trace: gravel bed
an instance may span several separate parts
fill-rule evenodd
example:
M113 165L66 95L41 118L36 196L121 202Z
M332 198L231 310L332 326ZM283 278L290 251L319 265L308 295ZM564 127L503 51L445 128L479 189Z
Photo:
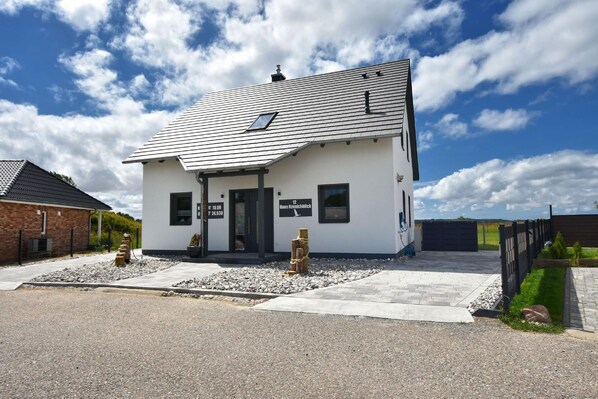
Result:
M130 263L123 267L117 267L113 260L101 262L85 264L71 268L67 268L39 276L29 280L32 282L57 282L80 283L108 283L149 274L167 269L181 262L181 257L171 257L165 256L157 257L143 256L143 262L139 259L132 259Z
M283 273L289 269L289 262L274 262L256 266L234 268L199 279L185 280L173 285L177 287L268 293L288 294L316 289L350 282L374 275L397 261L393 259L372 260L356 259L310 259L309 273L290 276Z
M469 305L468 308L469 312L473 314L476 310L481 309L494 309L494 306L497 302L502 296L502 280L500 276L497 276L496 280Z

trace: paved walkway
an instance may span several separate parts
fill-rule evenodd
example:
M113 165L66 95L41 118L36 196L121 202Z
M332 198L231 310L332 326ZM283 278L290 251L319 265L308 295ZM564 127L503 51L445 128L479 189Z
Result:
M498 251L481 251L479 252L423 252L392 269L384 271L368 278L341 285L299 293L277 298L256 306L256 309L267 310L377 317L396 319L447 322L470 322L474 321L466 307L475 299L500 275L500 263Z
M566 325L568 323L569 327L594 332L598 331L598 268L579 268L567 268L566 308L566 317L568 314L568 320L564 320Z
M36 263L24 266L19 266L0 268L0 291L7 290L14 290L20 287L23 283L28 281L37 276L66 268L73 268L94 262L99 262L114 258L115 253L109 253L100 255L84 256L77 258Z

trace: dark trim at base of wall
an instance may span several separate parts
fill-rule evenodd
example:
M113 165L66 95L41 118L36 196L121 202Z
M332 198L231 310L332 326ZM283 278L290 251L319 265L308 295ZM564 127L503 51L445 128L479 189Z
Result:
M147 255L186 255L186 250L150 250L142 249L142 254Z
M405 255L405 248L397 253L334 253L314 252L310 252L310 257L315 258L325 258L348 259L387 259L392 258L394 259ZM186 255L186 250L150 250L142 249L142 253L145 255ZM288 252L275 252L274 255L283 255ZM211 254L218 253L223 253L226 251L210 251ZM414 247L414 242L411 242L408 246Z

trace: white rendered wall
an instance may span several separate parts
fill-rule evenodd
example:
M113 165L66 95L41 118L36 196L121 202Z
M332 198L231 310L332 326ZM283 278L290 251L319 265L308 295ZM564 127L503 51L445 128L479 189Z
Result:
M404 126L404 145L402 146L400 137L393 138L393 163L395 180L394 191L395 198L394 203L395 208L394 215L396 252L398 252L407 245L414 241L415 232L414 215L413 174L412 163L413 159L411 151L411 144L409 138L409 131L406 123ZM409 206L411 206L411 227L408 227L406 231L401 231L401 226L399 216L400 212L405 212L405 218L407 226L409 226ZM405 191L405 209L403 210L402 192ZM397 174L403 177L402 182L397 182L396 178ZM406 157L409 151L409 159Z
M195 204L201 200L201 186L197 183L193 174L185 172L179 162L175 160L167 160L162 163L156 162L150 162L143 166L143 174L142 245L144 250L185 250L193 234L200 231L200 223L195 217ZM192 225L186 226L170 226L170 193L192 192Z
M396 181L396 171L404 166L400 161L402 154L393 155L393 148L396 144L393 139L379 139L377 143L370 140L326 144L322 149L319 145L311 146L269 167L269 173L265 175L265 187L274 189L274 251L279 252L290 251L290 241L297 236L299 228L306 227L310 231L310 251L322 253L349 253L394 254L402 248L398 246L398 207L402 207L399 187L403 186L413 200L413 189L407 190L407 184L411 179L410 163L408 171L400 171L406 177L400 185ZM143 211L144 233L143 249L162 250L184 250L192 233L200 230L199 221L195 217L195 204L200 200L200 187L192 174L184 172L176 160L162 163L151 162L144 166L144 207ZM224 202L224 219L209 219L209 251L229 251L229 235L230 189L257 189L257 176L240 176L236 177L215 178L209 179L209 202ZM350 223L320 223L318 221L318 185L349 183ZM193 191L193 226L169 226L169 210L170 192ZM312 198L312 217L279 217L278 203L280 199L301 199ZM397 203L397 189L400 194Z
M392 149L390 140L386 139L374 144L372 140L355 141L348 145L341 143L327 144L323 149L318 145L312 146L270 167L269 172L265 177L265 187L274 189L274 252L285 252L290 250L290 241L297 236L299 228L305 227L309 229L310 239L310 248L311 252L340 253L395 253L394 232L394 219L389 216L393 211ZM318 185L349 183L350 223L333 223L319 224L318 219ZM220 201L220 194L225 193L225 207L228 207L229 189L257 188L257 176L245 176L243 177L210 179L210 201ZM229 251L229 213L226 209L224 219L210 220L209 230L210 250L221 251ZM312 217L279 217L278 204L279 199L305 199L312 198ZM281 196L276 195L280 190Z

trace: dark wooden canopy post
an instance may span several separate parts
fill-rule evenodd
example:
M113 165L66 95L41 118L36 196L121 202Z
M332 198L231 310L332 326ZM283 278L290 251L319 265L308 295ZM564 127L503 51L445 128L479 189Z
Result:
M258 254L259 258L265 258L265 198L264 179L265 169L260 169L258 173L258 205L257 209L258 229Z
M202 257L207 257L208 253L208 177L204 175L201 180L202 188L201 212L202 234Z
M208 254L208 177L202 173L198 173L195 175L195 179L201 186L201 256L205 258Z

